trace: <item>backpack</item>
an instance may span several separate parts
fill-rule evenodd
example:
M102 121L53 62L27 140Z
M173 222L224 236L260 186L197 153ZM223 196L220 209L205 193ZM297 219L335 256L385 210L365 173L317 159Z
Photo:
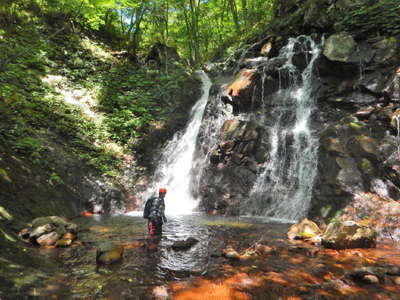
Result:
M151 211L151 209L153 205L154 199L156 199L156 197L151 197L153 198L149 198L146 202L143 213L143 218L149 219L148 218Z

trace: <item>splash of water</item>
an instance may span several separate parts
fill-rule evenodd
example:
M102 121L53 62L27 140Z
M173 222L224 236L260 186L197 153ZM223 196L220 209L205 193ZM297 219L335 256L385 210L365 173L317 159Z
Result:
M268 114L269 124L265 124L265 116L260 119L261 126L265 126L267 134L265 138L270 147L264 169L259 175L250 193L249 200L242 203L241 208L241 214L270 216L287 220L295 220L306 215L311 199L312 189L317 167L318 139L313 133L310 127L310 120L311 114L315 107L315 102L312 94L313 66L320 53L320 47L309 37L302 36L295 39L290 39L288 44L281 51L280 58L285 58L286 62L280 69L289 75L289 88L281 88L271 98L271 108L263 113ZM305 54L306 58L309 57L306 68L302 71L292 62L298 48Z
M193 195L191 187L194 175L197 171L192 169L195 150L196 150L196 142L205 109L209 95L209 91L211 86L211 82L207 75L203 72L198 72L202 82L202 96L197 102L191 110L190 119L185 129L181 132L176 133L171 141L168 142L162 155L161 159L153 177L147 195L154 193L160 187L166 187L168 192L165 199L166 205L166 213L175 215L191 213L198 205L198 199Z

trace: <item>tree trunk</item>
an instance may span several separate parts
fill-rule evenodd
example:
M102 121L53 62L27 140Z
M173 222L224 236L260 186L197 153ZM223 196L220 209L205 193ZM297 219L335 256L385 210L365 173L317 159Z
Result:
M237 34L238 33L240 32L240 26L238 14L237 7L235 1L236 0L229 0L229 4L231 11L233 19L235 26Z

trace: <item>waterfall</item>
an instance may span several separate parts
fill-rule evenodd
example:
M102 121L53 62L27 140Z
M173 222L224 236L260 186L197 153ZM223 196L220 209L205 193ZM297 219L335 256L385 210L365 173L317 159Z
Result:
M148 190L148 194L156 192L160 186L167 188L167 194L165 199L166 205L166 212L169 214L186 214L191 212L198 206L198 201L194 195L191 187L196 170L193 170L193 162L196 145L196 142L205 108L208 100L211 82L207 75L202 71L198 73L202 81L202 96L193 107L191 111L189 121L184 130L175 134L172 140L168 142L157 167Z
M288 77L289 86L280 88L277 92L269 96L268 105L264 105L264 94L262 109L264 110L263 115L259 120L260 125L267 130L263 141L269 144L269 151L267 155L267 160L258 176L247 201L241 202L240 211L241 215L250 215L267 216L287 220L295 220L305 216L308 210L311 199L313 184L317 169L318 151L318 138L310 127L310 116L315 107L315 100L313 96L313 66L321 51L319 46L309 37L301 36L297 38L291 38L286 46L281 49L279 59L285 58L286 62L280 68L279 73L285 73ZM300 52L306 57L306 66L302 71L294 62L294 56Z

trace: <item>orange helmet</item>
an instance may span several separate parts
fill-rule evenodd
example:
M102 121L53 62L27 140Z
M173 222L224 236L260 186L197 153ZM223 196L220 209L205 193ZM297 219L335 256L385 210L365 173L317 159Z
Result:
M168 191L164 188L160 188L159 191L159 193L165 193Z

